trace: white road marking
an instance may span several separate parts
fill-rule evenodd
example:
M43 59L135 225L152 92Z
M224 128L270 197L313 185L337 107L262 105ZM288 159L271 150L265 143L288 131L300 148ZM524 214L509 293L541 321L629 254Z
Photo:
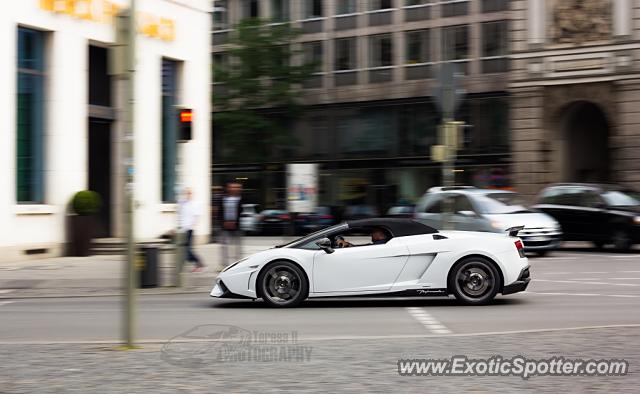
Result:
M423 309L418 307L407 307L406 309L411 316L425 327L426 329L435 334L451 334L452 332L444 325L436 319Z
M14 301L0 301L0 306L6 305L9 304L14 303Z
M622 286L629 286L633 287L640 286L640 284L617 283L602 282L588 281L566 280L556 280L536 279L532 279L535 281L541 282L564 283L580 284L591 285L599 285Z
M14 289L0 289L0 294L5 294L10 293L16 290Z
M640 271L617 271L615 272L626 273L640 273Z
M584 274L602 274L607 273L609 272L599 271L591 271L589 272L581 272Z
M584 293L577 293L555 292L538 292L526 291L525 293L529 294L540 295L566 296L574 296L595 297L593 296L602 297L628 298L640 298L640 295L618 295L606 294Z

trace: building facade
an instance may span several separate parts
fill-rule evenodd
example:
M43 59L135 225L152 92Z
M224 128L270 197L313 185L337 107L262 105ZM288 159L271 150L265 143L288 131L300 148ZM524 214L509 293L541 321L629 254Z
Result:
M6 58L0 65L0 77L3 88L0 98L0 155L6 159L0 178L0 260L61 255L67 241L66 224L70 200L76 191L91 189L101 194L103 206L98 218L97 237L124 237L123 197L124 181L123 123L123 83L109 74L112 52L108 49L116 40L115 15L129 3L124 0L25 0L7 5L0 15L0 49ZM134 139L136 153L134 161L135 235L137 239L155 238L176 226L176 181L192 188L197 199L203 202L202 216L208 215L210 150L210 51L211 3L205 0L138 0L138 25ZM175 142L178 105L193 109L193 140L180 146ZM201 220L195 233L204 238L209 232L209 220ZM176 162L181 155L187 158L176 173Z
M454 63L461 75L458 84L465 93L456 112L456 119L467 123L464 149L460 151L456 167L456 176L459 182L503 187L508 185L510 161L508 77L510 45L509 35L511 14L509 1L493 0L478 1L386 0L306 0L294 1L216 0L214 9L213 58L225 63L230 48L228 44L234 25L243 18L258 17L278 22L290 22L303 31L296 44L307 59L321 63L319 72L302 86L304 103L307 107L303 115L290 126L297 145L268 162L250 161L226 154L214 124L213 180L217 183L236 178L242 180L248 190L248 197L266 208L285 204L286 162L316 162L320 164L320 205L368 204L382 209L399 201L414 201L430 187L441 183L441 166L430 159L430 147L438 142L437 127L441 120L437 96L439 66L445 63Z
M512 2L513 21L511 35L513 54L511 78L510 82L513 165L513 177L519 190L528 195L536 194L544 185L554 182L616 182L640 189L640 0L594 0L590 1L546 0L518 0Z

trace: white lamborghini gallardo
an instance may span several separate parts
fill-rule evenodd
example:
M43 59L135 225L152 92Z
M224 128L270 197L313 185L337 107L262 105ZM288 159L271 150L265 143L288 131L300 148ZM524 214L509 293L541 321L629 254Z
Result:
M286 244L254 254L227 267L220 273L210 294L212 297L262 299L273 307L290 307L298 305L307 298L357 296L378 296L388 295L402 297L446 296L452 294L463 303L475 305L490 303L498 293L505 295L525 290L530 280L528 260L525 256L522 242L517 236L518 228L509 229L508 233L498 234L479 232L439 231L410 219L395 219L384 218L350 221L324 229Z

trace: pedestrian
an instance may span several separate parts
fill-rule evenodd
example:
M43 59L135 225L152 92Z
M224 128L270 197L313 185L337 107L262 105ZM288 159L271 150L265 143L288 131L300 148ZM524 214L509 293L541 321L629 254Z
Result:
M179 230L185 234L185 240L184 244L187 261L193 262L194 266L191 272L202 272L204 265L199 257L195 253L193 250L193 236L194 230L200 215L199 205L193 200L193 193L190 188L186 188L184 194L184 199L180 201L179 208Z
M236 182L228 182L226 189L226 194L219 200L219 204L217 208L217 217L222 229L220 238L221 248L221 264L225 267L241 258L241 240L242 234L239 226L242 203L241 192L242 194L242 185ZM230 248L234 249L231 256L230 255Z

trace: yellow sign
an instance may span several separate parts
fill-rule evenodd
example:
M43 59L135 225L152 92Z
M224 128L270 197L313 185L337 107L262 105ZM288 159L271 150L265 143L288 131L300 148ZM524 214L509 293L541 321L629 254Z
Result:
M40 8L47 11L67 15L76 18L101 23L114 24L114 19L123 7L109 0L40 0ZM137 15L137 29L139 33L145 36L166 41L173 41L175 38L175 24L174 20L139 11Z

